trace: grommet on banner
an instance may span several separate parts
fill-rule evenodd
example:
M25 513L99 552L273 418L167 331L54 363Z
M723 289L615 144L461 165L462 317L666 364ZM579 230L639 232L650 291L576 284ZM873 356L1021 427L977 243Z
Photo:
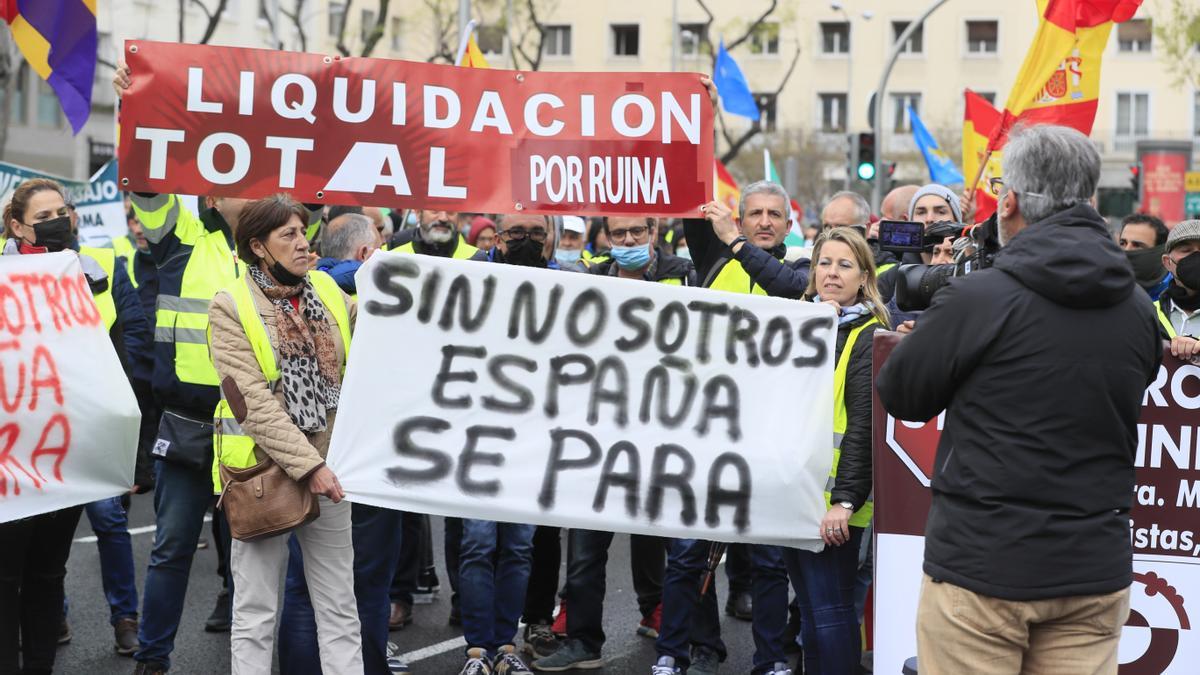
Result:
M323 191L317 191L315 195L317 199L323 199Z
M518 202L516 202L514 207L517 211L521 211L524 208L522 203Z
M517 73L515 77L516 81L519 82L523 82L525 78L525 76L521 73Z
M325 56L322 61L326 64L331 64L333 59L329 56Z
M137 53L138 51L138 46L135 44L129 45L129 49L130 53Z
M126 177L121 179L121 184L126 187L129 183L129 179Z

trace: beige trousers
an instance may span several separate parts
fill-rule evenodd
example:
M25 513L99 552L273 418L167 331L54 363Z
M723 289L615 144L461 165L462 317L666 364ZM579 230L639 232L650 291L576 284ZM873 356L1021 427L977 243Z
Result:
M305 576L314 608L322 670L327 675L361 675L363 671L360 626L354 593L353 551L351 537L351 503L345 500L336 505L325 497L319 497L320 517L294 531L303 552ZM232 540L231 568L234 581L233 616L231 635L231 672L235 675L271 675L281 582L288 563L288 534L250 542Z
M1116 675L1118 670L1117 651L1122 627L1129 615L1130 593L1128 588L1110 594L1059 598L1033 601L1008 601L981 595L946 582L936 583L926 574L922 582L917 625L919 675L1017 675Z

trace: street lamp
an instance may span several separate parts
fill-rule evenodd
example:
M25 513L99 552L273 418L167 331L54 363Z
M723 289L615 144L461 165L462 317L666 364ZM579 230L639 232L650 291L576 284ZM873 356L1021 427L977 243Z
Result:
M850 15L846 10L842 2L835 0L829 3L832 10L841 14L847 24L849 44L847 48L847 73L846 80L847 86L844 118L846 122L846 132L850 132L850 116L853 109L851 105L852 87L852 72L853 64L852 60L853 34ZM864 21L870 21L874 15L874 11L866 10L860 15ZM851 177L848 171L844 180L843 189L849 190L851 182Z

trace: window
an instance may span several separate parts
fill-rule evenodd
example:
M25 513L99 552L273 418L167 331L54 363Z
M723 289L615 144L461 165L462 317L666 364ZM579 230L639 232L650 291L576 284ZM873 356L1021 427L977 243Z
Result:
M493 24L479 26L477 30L477 42L481 52L488 55L501 55L505 53L505 43L506 39L505 30L503 25Z
M908 54L919 54L923 53L923 24L921 24L913 32L901 50L901 53ZM911 22L907 21L892 21L893 39L893 43L897 42L903 33L907 29Z
M1200 137L1200 90L1193 93L1193 136Z
M403 43L402 39L403 37L404 23L402 17L392 17L390 21L390 30L391 34L390 41L390 49L394 52L398 52L402 51Z
M892 130L896 133L911 133L911 119L906 108L910 106L919 116L921 95L917 93L891 93L893 116Z
M571 56L572 51L572 36L571 27L566 25L554 25L545 27L546 34L545 35L544 52L546 56L567 57Z
M56 129L62 127L63 116L58 98L51 86L39 77L37 91L37 123L40 128Z
M974 92L979 96L987 101L994 106L996 102L996 92Z
M1124 53L1150 53L1152 49L1152 26L1149 19L1133 19L1117 25L1118 38L1118 51Z
M996 54L998 50L998 21L992 20L970 20L966 22L967 38L967 52L971 54Z
M1117 97L1117 114L1115 134L1115 145L1120 149L1132 149L1135 139L1149 137L1149 109L1150 101L1148 93L1118 92Z
M22 60L12 77L16 78L13 89L13 98L10 105L10 120L13 125L26 125L26 100L25 93L29 72L26 61ZM5 94L4 84L0 81L0 104L3 104L3 98Z
M821 131L828 133L839 133L846 131L846 111L847 95L843 93L821 93L819 97L821 112Z
M697 57L702 55L702 50L704 45L707 41L707 28L705 24L680 24L679 27L680 54L684 57Z
M362 43L367 44L376 28L376 14L373 10L363 9L360 15L360 38Z
M332 2L328 5L328 29L330 37L337 37L341 32L345 17L345 4Z
M639 26L635 24L611 24L612 38L612 55L620 57L637 57L639 53Z
M822 54L848 54L850 45L850 26L848 22L824 22L820 24L822 43Z
M773 22L765 22L759 24L751 34L749 41L749 49L752 54L759 55L778 55L779 51L780 24Z
M777 102L775 93L755 93L753 95L758 105L760 112L760 124L764 132L770 132L775 130L776 126L776 104Z

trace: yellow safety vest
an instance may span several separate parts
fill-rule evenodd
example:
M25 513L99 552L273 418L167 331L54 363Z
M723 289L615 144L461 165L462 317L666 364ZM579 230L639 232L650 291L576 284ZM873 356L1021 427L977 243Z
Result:
M896 263L887 263L877 267L876 272L877 278L885 273L890 270L897 267L899 265Z
M709 288L737 293L747 293L755 295L767 295L766 291L752 281L750 277L738 260L730 258L722 267L719 273L708 286Z
M1169 338L1173 338L1177 337L1177 332L1171 322L1168 315L1163 306L1163 297L1154 302L1157 314L1160 323L1164 327Z
M457 245L452 256L453 259L468 259L474 256L478 252L478 248L467 243L460 234ZM414 243L415 242L411 241L407 243L389 250L396 252L412 254L416 253Z
M118 237L112 240L112 247L116 256L125 259L125 265L128 276L134 288L138 288L138 284L134 269L134 260L137 250L133 243L131 243L128 237Z
M869 326L880 324L877 318L872 319L853 329L848 335L834 372L834 402L835 408L833 446L833 461L825 489L825 498L827 509L831 507L831 491L835 483L841 452L840 446L848 424L848 414L845 402L845 387L850 357L855 344L860 334ZM873 512L873 498L869 498L859 509L854 512L849 520L850 526L865 527L870 524Z
M219 493L222 488L218 466L222 464L232 468L243 469L257 464L254 449L256 445L252 437L243 431L226 400L223 392L214 412L214 459L212 469L214 492ZM254 282L247 276L224 289L234 298L240 323L252 347L260 369L272 391L281 377L274 348L261 317L257 310L248 284ZM317 295L336 323L343 340L346 358L348 358L351 337L349 314L340 289L328 274L318 271L310 271L307 276ZM208 330L208 339L211 346L211 326Z
M113 249L88 247L80 247L79 254L87 256L97 262L107 275L108 286L104 292L94 295L94 299L99 310L101 318L105 324L106 330L111 330L116 321L117 313L112 293L114 280L115 256Z

